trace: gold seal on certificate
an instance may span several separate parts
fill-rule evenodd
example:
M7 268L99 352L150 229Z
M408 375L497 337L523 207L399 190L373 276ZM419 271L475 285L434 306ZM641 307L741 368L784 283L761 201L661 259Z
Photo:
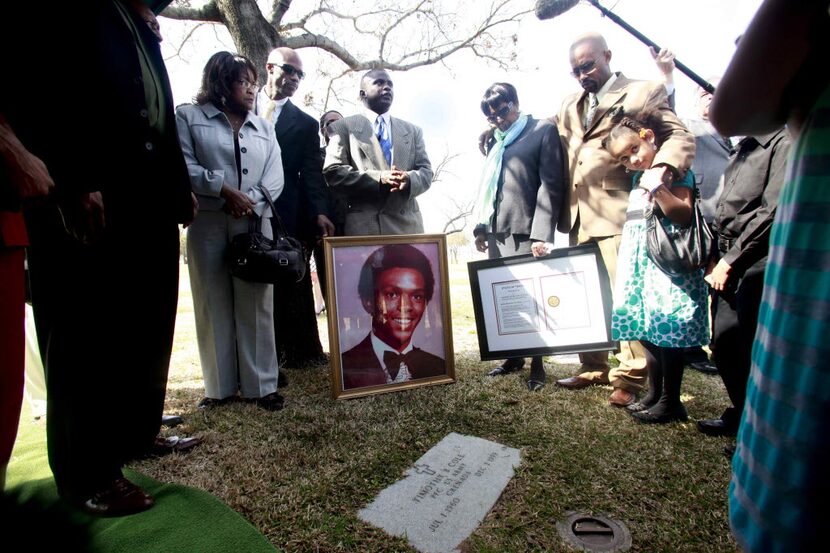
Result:
M547 301L548 305L555 308L555 307L559 306L560 302L560 301L559 297L555 296L550 296Z

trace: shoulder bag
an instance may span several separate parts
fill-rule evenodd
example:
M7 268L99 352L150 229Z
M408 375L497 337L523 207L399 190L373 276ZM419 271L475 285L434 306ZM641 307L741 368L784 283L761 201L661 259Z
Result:
M647 255L663 272L670 276L677 276L705 268L711 257L713 242L713 234L698 208L699 192L695 187L695 197L691 222L688 226L682 227L670 222L656 203L652 203L650 209L647 208L645 213L646 227Z
M231 275L246 281L264 283L299 282L305 276L306 268L305 256L301 244L295 238L288 236L268 192L263 186L258 185L272 211L272 229L274 238L270 239L261 232L261 218L255 214L250 215L249 231L233 237L228 252L228 260Z

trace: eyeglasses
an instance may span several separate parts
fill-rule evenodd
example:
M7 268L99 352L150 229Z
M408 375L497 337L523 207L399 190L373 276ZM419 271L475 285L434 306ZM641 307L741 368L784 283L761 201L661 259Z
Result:
M250 89L255 88L258 86L256 82L251 82L245 79L240 79L242 80L236 80L235 83L239 86L246 89Z
M491 113L486 115L487 120L493 122L498 118L505 119L512 109L514 105L511 101L498 109Z
M288 64L284 64L279 66L281 70L289 76L297 75L300 80L304 79L306 75L303 71Z
M576 78L579 78L580 74L588 75L593 72L596 68L597 61L593 60L582 64L572 68L571 75Z

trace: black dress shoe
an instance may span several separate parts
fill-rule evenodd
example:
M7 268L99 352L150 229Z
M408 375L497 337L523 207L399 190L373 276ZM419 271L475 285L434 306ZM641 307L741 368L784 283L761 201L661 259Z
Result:
M236 398L232 396L230 397L221 399L211 398L206 397L201 400L197 406L198 409L208 409L220 406L229 403Z
M540 381L531 379L527 381L527 386L529 391L534 392L540 391L545 386L545 382Z
M700 432L710 436L737 436L737 428L727 424L721 419L705 419L697 421L697 427Z
M664 424L674 422L682 422L687 420L688 416L685 408L682 404L675 408L664 411L653 411L649 409L631 413L632 417L641 423L650 424Z
M271 393L260 398L256 398L249 400L251 402L264 409L271 411L278 411L284 408L284 398L276 392Z
M162 415L161 422L162 426L166 427L171 428L175 427L183 423L182 417L178 415Z
M524 363L518 365L508 360L496 367L486 374L487 376L492 377L505 375L519 371L524 365Z
M157 437L154 442L153 446L149 455L152 456L164 456L176 452L185 453L202 443L202 438L196 437L189 437L181 438L178 436L165 437Z
M699 362L694 362L689 364L690 367L696 370L705 374L715 375L718 374L717 368L714 364L709 361L701 361Z
M92 515L104 517L117 517L134 514L148 509L154 505L153 499L140 488L123 477L117 479L78 506L85 512Z

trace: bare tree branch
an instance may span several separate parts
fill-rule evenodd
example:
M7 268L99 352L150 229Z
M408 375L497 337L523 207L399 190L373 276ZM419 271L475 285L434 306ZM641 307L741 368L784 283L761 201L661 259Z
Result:
M207 22L222 23L221 14L214 0L200 8L169 6L162 11L160 15L171 19L182 20L191 20Z
M194 33L203 26L207 24L203 22L197 24L190 29L185 36L181 41L176 49L176 52L171 56L165 58L165 61L178 57L181 57L182 50L189 41Z
M297 49L318 47L343 62L352 72L381 67L398 72L442 62L448 57L465 50L505 68L515 58L514 50L497 31L509 24L516 24L523 16L531 11L523 0L491 0L490 4L458 3L436 0L421 0L393 3L389 0L376 0L377 4L367 11L357 14L345 13L334 6L336 0L321 0L317 7L292 22L282 23L292 6L292 0L272 0L270 20L265 18L255 0L212 0L200 9L191 8L186 1L176 2L161 14L174 19L187 19L224 24L230 32L239 51L259 66L263 64L269 50L279 45ZM365 46L353 46L347 32L376 39L374 54L367 55ZM347 29L342 26L345 22L351 23Z
M271 19L271 23L275 28L279 28L281 24L283 17L290 7L292 0L274 0L273 15Z

